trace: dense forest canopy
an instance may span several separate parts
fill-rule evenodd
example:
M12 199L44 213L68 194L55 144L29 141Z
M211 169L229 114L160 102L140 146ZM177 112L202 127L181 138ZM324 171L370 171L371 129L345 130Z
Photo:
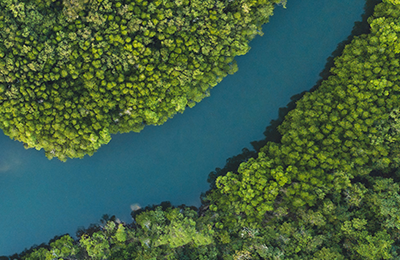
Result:
M400 13L398 4L386 3L377 6L373 17L368 18L371 28L370 34L357 37L345 48L342 55L335 59L335 65L331 70L332 75L315 91L307 94L297 103L297 107L287 115L279 129L282 135L281 144L270 142L260 152L257 159L250 160L239 167L238 174L230 173L216 181L219 189L224 194L214 208L234 207L236 212L246 214L252 222L262 218L267 211L273 210L277 197L294 207L307 205L312 206L327 193L348 188L353 178L369 174L372 170L395 169L399 167L399 131L400 79L399 66L400 62L398 38L400 34L399 17Z
M297 107L288 114L279 129L283 135L280 143L270 142L263 148L256 158L241 164L238 170L218 178L216 187L204 196L202 208L197 212L187 207L176 208L166 205L146 209L131 213L135 221L129 225L111 219L102 226L93 227L84 231L76 241L69 236L58 238L48 245L24 254L22 259L208 259L394 259L400 258L400 172L398 155L400 151L400 100L399 73L400 0L386 0L376 6L373 16L369 18L370 33L356 37L346 47L341 56L335 59L335 65L331 70L332 75L324 81L317 90L307 94L297 103Z
M250 48L247 43L256 35L261 34L261 27L273 13L273 4L282 1L274 0L176 0L152 0L0 0L0 128L9 136L24 143L26 148L44 149L48 158L56 157L62 160L93 154L101 145L109 142L113 133L139 131L146 125L159 125L178 112L182 112L187 106L191 107L208 95L210 90L228 74L234 73L237 69L234 57L245 54Z

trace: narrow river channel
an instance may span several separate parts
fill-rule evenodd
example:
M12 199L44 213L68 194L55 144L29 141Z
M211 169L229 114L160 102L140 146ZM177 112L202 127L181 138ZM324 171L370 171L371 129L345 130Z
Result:
M225 79L211 91L211 95L193 108L175 116L162 126L145 128L141 133L115 135L110 143L99 150L94 156L71 160L63 163L55 159L48 161L43 151L25 150L22 144L0 134L0 255L8 255L47 241L57 235L68 233L74 236L78 227L98 222L103 214L115 215L123 221L130 222L131 206L143 206L168 201L175 205L183 204L198 206L200 193L208 190L207 175L217 167L223 167L227 158L237 154L252 141L263 139L263 133L270 120L278 118L278 107L284 107L290 101L290 97L314 86L328 58L335 49L338 43L346 39L351 32L355 21L361 21L365 0L301 0L288 0L287 9L277 7L270 23L264 26L264 36L255 38L251 44L252 49L247 55L237 58L239 70L236 74Z

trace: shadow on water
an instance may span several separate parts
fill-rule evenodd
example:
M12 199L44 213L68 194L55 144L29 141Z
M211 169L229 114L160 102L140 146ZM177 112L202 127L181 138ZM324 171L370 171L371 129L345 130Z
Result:
M146 206L145 208L141 208L136 210L133 210L131 213L132 219L136 219L134 218L141 213L148 211L152 211L159 207L164 211L169 208L174 209L174 208L185 209L191 209L195 211L198 211L198 208L194 206L187 206L184 204L177 206L172 205L170 201L164 201L159 204L150 206Z
M321 85L322 81L326 79L331 75L330 70L334 65L334 59L338 56L340 56L344 49L346 45L352 41L354 37L359 36L363 34L368 34L370 31L370 27L367 20L372 15L374 11L374 7L378 4L382 2L382 0L367 0L364 9L364 13L362 16L362 20L356 22L351 33L347 39L339 43L336 49L327 60L324 70L320 74L321 79L316 83L316 85L309 91L313 91Z
M296 107L296 102L302 98L305 93L314 91L319 88L324 80L328 79L328 77L332 75L330 71L334 64L334 59L341 55L346 45L350 43L354 38L363 34L368 34L370 31L370 27L367 20L373 14L374 8L376 5L382 2L381 0L366 0L364 8L364 13L361 20L356 22L355 23L351 33L348 38L338 44L336 49L332 52L331 56L327 58L327 62L323 71L319 74L320 78L312 88L308 91L304 91L291 97L289 103L284 107L279 108L278 119L270 121L270 124L263 133L265 137L263 140L255 141L251 142L251 145L254 150L250 150L247 148L242 148L242 153L227 159L226 164L223 168L217 168L210 173L207 180L211 189L216 188L215 182L217 177L225 175L229 172L236 171L241 163L247 161L251 158L256 158L259 151L263 147L269 142L273 142L280 143L282 135L278 130L278 126L282 123L287 114Z
M134 220L136 216L144 212L149 211L153 211L160 207L164 211L170 208L175 209L173 208L187 209L189 208L195 211L200 210L194 206L187 206L184 204L177 206L172 205L171 201L164 201L159 204L155 205L149 205L143 208L132 210L131 214L133 221L130 223L126 223L121 221L114 215L104 214L100 220L99 223L91 224L86 228L84 227L79 227L76 232L75 237L75 241L79 240L82 235L86 235L91 236L95 233L103 230L105 225L110 221L123 224L125 227L132 228L137 228L136 223ZM19 253L9 256L0 256L0 260L21 260L23 256L32 253L40 248L51 250L50 244L54 242L62 237L66 235L71 235L67 233L62 235L58 235L53 238L47 243L43 243L39 245L34 245L27 249Z
M17 253L7 257L5 256L0 256L0 260L20 260L24 259L22 257L24 256L32 253L40 248L45 248L43 249L51 250L50 244L54 242L64 236L69 234L62 234L64 235L59 235L55 236L47 243L43 243L39 245L34 245L28 249L26 249L20 253Z
M210 173L207 180L211 189L207 193L216 187L215 183L216 178L224 175L228 172L235 172L241 163L247 161L251 158L256 158L259 150L269 142L273 142L280 143L281 135L278 130L278 126L282 123L285 117L290 111L296 107L296 102L302 98L305 93L315 91L321 84L325 80L331 75L330 70L334 64L334 59L342 53L346 45L350 43L356 36L369 33L370 29L367 19L372 15L375 5L379 4L382 0L367 0L364 9L364 13L361 21L355 23L352 32L347 39L338 44L335 50L327 60L324 70L319 74L320 78L312 88L308 91L304 91L291 97L289 103L284 107L279 108L278 118L270 121L269 125L263 133L265 137L263 140L255 141L250 143L253 149L243 148L242 153L227 159L226 164L223 168L217 168ZM80 227L76 233L76 237L86 234L90 235L98 231L102 230L103 226L109 221L120 221L113 215L111 216L106 214L102 216L99 224L91 224L88 228ZM33 251L41 247L49 249L49 244L61 237L68 234L60 236L56 236L47 243L39 245L35 245L30 248L25 250L19 254L15 254L10 256L0 256L0 260L19 259L24 255ZM187 205L173 206L168 200L157 205L148 206L132 211L131 214L132 218L143 212L150 210L154 210L160 206L164 210L168 208L187 208ZM200 213L208 209L208 207L202 198L202 204L199 209L193 206L190 208ZM134 227L136 223L132 222L131 224L124 223L124 225ZM201 198L206 194L202 193Z

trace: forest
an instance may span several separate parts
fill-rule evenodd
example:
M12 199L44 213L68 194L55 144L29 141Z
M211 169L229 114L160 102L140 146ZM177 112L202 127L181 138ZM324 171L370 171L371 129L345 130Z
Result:
M284 5L286 1L272 0L175 0L158 0L152 1L138 0L0 0L0 127L7 136L23 143L26 148L43 149L49 159L55 157L63 161L69 158L82 158L86 154L91 155L103 145L111 141L111 134L141 131L145 125L161 125L175 114L193 106L209 95L209 90L220 82L224 77L237 71L235 57L247 53L250 48L247 43L257 35L262 35L261 27L273 13L273 5L278 2Z
M134 222L124 224L114 217L104 216L101 225L93 225L78 233L78 240L68 235L57 237L49 243L15 255L13 259L225 259L400 259L400 172L399 167L400 133L400 71L400 0L384 0L375 7L374 14L367 20L370 26L369 33L354 37L335 60L329 76L315 91L306 93L286 116L278 129L282 137L280 142L268 141L256 156L240 164L238 168L218 177L210 190L202 196L202 206L198 209L185 206L175 207L167 203L131 212Z

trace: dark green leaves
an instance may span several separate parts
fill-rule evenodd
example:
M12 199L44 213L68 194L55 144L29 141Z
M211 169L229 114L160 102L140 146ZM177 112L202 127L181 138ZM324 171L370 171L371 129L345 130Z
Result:
M243 214L253 221L257 218L261 220L265 213L272 210L277 199L295 207L313 206L329 192L338 192L351 186L350 180L357 176L365 176L373 170L397 168L400 164L397 154L400 150L399 129L399 90L400 80L397 76L398 69L389 65L399 63L400 58L393 49L397 47L396 37L400 37L400 5L382 4L377 6L377 12L369 21L373 29L370 34L357 37L345 47L343 54L335 59L335 67L331 68L332 75L322 83L319 89L311 93L307 93L297 104L296 108L288 114L279 129L282 135L282 142L278 144L269 142L261 151L258 158L242 164L237 173L219 177L217 181L218 190L228 199L218 201L216 206L222 210L229 208L238 215ZM242 42L234 41L232 46L239 49Z
M238 70L233 56L245 54L249 50L248 41L254 36L255 28L266 21L266 17L272 14L273 7L270 0L245 2L246 12L236 2L222 1L134 1L100 0L96 1L80 0L46 1L0 0L0 27L8 29L0 29L0 122L0 126L7 135L25 143L28 148L44 149L49 158L57 157L63 161L68 157L83 157L84 153L90 155L110 140L103 135L120 132L139 131L146 124L161 124L178 112L183 112L187 106L192 107L208 95L208 91L229 74ZM36 115L31 127L20 127L26 123L27 114L19 108L27 106L29 101L29 112ZM266 16L254 15L252 10L269 10ZM241 20L237 19L228 11L241 14ZM130 100L136 100L135 105L131 104ZM31 136L37 137L33 142Z

